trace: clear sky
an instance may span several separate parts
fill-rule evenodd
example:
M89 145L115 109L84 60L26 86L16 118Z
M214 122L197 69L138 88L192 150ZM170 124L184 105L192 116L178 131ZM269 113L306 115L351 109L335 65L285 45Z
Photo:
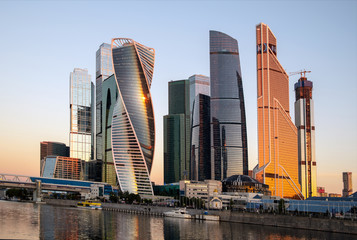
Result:
M357 7L357 1L166 1L100 1L53 2L37 1L0 1L0 147L0 173L9 173L38 176L40 163L40 141L57 141L69 144L69 73L75 68L86 68L95 80L95 53L101 43L110 41L115 37L131 38L156 50L155 69L151 88L156 122L156 149L151 179L157 183L162 183L163 169L163 115L167 115L167 83L171 80L185 79L194 74L203 74L209 76L209 30L221 31L238 40L246 106L249 158L249 170L257 164L256 50L255 25L261 22L268 24L277 38L278 59L288 73L304 69L313 71L307 76L314 84L313 98L315 102L317 180L318 186L325 186L328 192L342 193L342 171L353 171L354 190L357 190ZM293 115L294 94L293 84L299 79L297 75L290 77L290 108Z

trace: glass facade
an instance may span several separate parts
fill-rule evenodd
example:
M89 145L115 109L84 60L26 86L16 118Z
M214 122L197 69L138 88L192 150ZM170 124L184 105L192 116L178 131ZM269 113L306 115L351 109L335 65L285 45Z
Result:
M155 127L152 100L150 90L154 66L154 50L138 43L130 39L119 38L112 40L112 53L115 79L118 89L118 99L114 106L111 131L113 159L120 187L122 191L129 191L130 193L152 195L153 193L150 176L155 146Z
M247 142L245 110L242 81L237 40L223 33L215 31L210 31L210 81L211 101L210 106L211 116L211 173L212 179L221 180L233 175L240 174L248 175L248 165Z
M96 133L96 148L95 146L96 152L96 160L103 160L103 150L102 129L103 129L102 122L103 122L102 115L103 117L102 108L103 110L102 101L102 85L103 81L113 74L113 67L112 58L111 45L106 43L102 43L96 53L96 121L95 125Z
M164 140L164 150L164 169L168 169L168 172L164 173L164 182L167 183L177 182L180 180L186 180L190 179L190 112L190 84L189 80L180 80L176 81L171 81L168 85L169 115L163 117L166 122L164 125ZM177 173L174 178L170 173L174 173Z
M202 181L206 180L211 179L211 167L210 130L210 97L203 94L198 94L193 102L192 128L191 133L192 131L191 154L191 180Z
M102 137L103 141L102 148L101 152L104 152L102 160L103 164L102 173L102 181L108 183L112 185L118 185L117 177L116 173L113 159L112 146L112 134L111 136L112 126L113 110L118 98L118 91L114 74L103 81L102 86L102 118L101 116L102 122Z
M199 75L197 74L190 77L189 76L190 88L190 107L191 117L193 113L192 111L193 107L193 103L195 99L195 97L199 94L203 94L209 96L210 96L210 81L209 77L203 75Z
M314 103L312 97L313 82L309 81L305 77L301 77L297 83L295 83L296 102L295 103L295 124L297 128L298 134L298 152L299 174L299 182L301 186L301 191L305 198L317 196L316 171L315 148L315 137L314 114Z
M92 104L91 99L93 88L91 81L91 77L86 69L75 68L73 72L70 75L70 157L74 158L78 158L87 161L91 160L92 150L92 117L91 108Z
M258 165L254 170L256 179L268 185L272 195L277 196L290 198L297 197L302 197L300 190L300 185L298 179L298 175L297 130L289 114L289 78L285 71L277 59L277 42L275 36L266 24L262 23L256 26L257 62L257 79L258 135L258 155L259 161Z

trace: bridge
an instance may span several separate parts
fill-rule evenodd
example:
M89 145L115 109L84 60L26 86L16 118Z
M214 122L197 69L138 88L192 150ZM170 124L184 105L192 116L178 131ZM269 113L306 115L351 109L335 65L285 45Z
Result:
M112 186L106 183L98 182L83 181L68 179L48 178L38 177L34 177L21 175L9 174L4 174L0 173L0 188L23 188L35 190L34 191L33 199L37 201L41 201L41 198L40 198L42 190L54 191L73 192L79 192L82 194L87 194L91 192L92 185L104 185L104 194L112 191Z

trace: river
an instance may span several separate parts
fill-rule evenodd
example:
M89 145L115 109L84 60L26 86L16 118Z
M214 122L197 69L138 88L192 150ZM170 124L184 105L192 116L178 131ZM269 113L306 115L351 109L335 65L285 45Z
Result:
M263 226L234 223L201 221L171 218L158 217L100 210L81 209L40 204L18 202L0 201L0 239L93 239L140 239L147 240L151 239L155 240L168 239L176 240L187 239L213 239L217 240L236 239L284 239L289 240L296 239L356 239L356 235L340 234L325 232Z

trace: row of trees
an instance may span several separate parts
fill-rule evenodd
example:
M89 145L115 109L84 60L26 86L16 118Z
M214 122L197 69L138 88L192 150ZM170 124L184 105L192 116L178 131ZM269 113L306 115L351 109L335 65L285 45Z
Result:
M27 189L23 188L19 189L21 188L11 188L13 189L8 189L6 192L6 196L11 199L11 198L15 198L14 197L21 200L29 200L29 191L28 193Z
M119 192L117 196L114 192L111 192L109 199L111 202L116 203L124 201L124 202L128 204L137 203L142 203L141 198L139 194L130 193L127 191L124 192L120 191Z

